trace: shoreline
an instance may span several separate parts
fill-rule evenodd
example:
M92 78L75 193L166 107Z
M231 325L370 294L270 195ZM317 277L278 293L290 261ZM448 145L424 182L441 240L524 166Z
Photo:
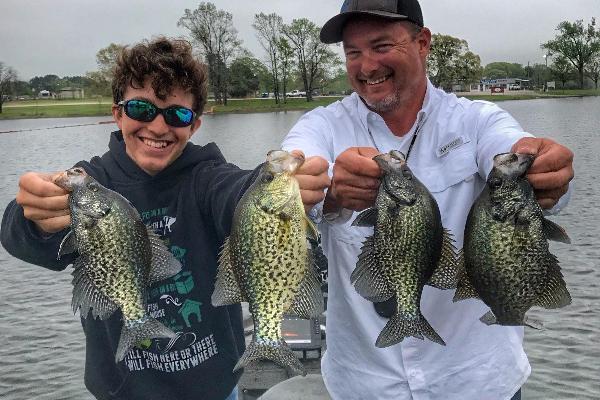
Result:
M92 102L88 100L64 102L57 101L39 100L37 101L15 102L5 103L3 111L0 115L0 121L8 120L54 118L96 117L101 116L112 117L111 111L112 101L106 102ZM209 100L202 115L263 113L268 112L307 111L320 106L326 106L344 97L340 96L318 96L310 103L304 98L288 98L286 104L276 104L272 98L262 99L228 99L227 106L215 104ZM522 101L526 100L572 98L577 97L600 96L600 90L581 90L555 91L551 94L531 91L524 91L520 93L508 92L497 94L482 94L471 92L456 92L457 97L464 97L471 100L482 100L494 102L517 100Z

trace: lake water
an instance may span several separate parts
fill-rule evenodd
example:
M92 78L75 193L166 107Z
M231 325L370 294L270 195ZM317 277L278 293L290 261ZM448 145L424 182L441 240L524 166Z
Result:
M575 153L576 189L570 205L555 221L566 229L572 240L572 245L551 243L551 250L559 258L574 304L559 310L532 310L531 316L544 322L545 330L526 330L526 348L533 371L523 390L524 399L600 399L600 275L599 212L600 192L598 185L600 138L600 97L582 98L504 102L499 104L511 113L527 131L554 139L570 147ZM56 273L16 260L0 248L0 332L3 344L0 348L0 398L8 400L33 399L47 400L62 399L92 400L83 385L84 339L79 320L70 312L71 290L71 276L69 272ZM65 169L78 161L104 152L107 147L108 132L116 128L114 124L97 124L108 118L84 118L0 121L0 132L19 131L0 134L0 210L15 196L19 176L26 171L52 171ZM300 116L301 112L247 114L204 116L202 127L191 141L201 144L213 141L218 144L227 158L244 168L251 168L263 160L267 150L276 148L287 131Z

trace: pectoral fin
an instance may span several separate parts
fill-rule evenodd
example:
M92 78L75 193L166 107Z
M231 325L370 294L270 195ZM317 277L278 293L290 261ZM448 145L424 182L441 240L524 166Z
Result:
M366 227L370 227L375 226L377 220L378 212L377 208L373 207L374 208L369 208L361 212L352 223L352 226Z
M565 230L557 224L545 218L543 220L543 230L546 235L547 239L564 243L571 244L571 241Z
M74 232L71 229L65 236L61 242L58 253L57 259L60 259L63 255L72 253L77 251L77 244Z

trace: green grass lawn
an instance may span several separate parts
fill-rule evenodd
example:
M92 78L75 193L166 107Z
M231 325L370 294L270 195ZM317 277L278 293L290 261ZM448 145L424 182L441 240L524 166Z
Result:
M229 99L227 106L216 104L210 100L205 107L205 112L221 113L242 112L267 112L293 110L309 110L321 106L327 106L342 97L317 97L311 102L307 102L305 98L288 98L285 104L276 104L275 99Z
M53 118L91 116L111 116L112 98L105 97L101 99L47 100L31 100L10 102L4 103L3 111L0 115L0 119L41 118ZM229 99L227 106L215 104L214 101L209 101L205 108L205 113L244 113L298 110L309 110L319 106L326 106L342 97L317 97L311 102L307 102L305 98L288 98L286 104L276 104L274 99ZM482 94L464 95L470 99L479 99L495 102L509 100L525 100L537 98L549 98L571 96L600 96L600 90L589 89L587 90L554 90L547 92L538 92L526 94L508 94L500 95Z

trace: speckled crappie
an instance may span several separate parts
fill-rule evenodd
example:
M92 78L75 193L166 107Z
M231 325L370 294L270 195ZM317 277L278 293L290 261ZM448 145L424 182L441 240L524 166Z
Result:
M181 265L172 255L161 239L143 224L136 209L121 195L101 185L81 168L75 167L55 176L54 182L69 192L69 206L71 214L71 230L63 240L57 257L77 251L80 256L74 261L73 282L74 286L72 304L74 313L79 309L81 316L86 318L90 312L94 318L106 319L119 308L122 312L124 321L115 358L117 362L122 360L132 347L143 340L162 337L173 338L177 335L147 313L147 287L152 283L171 277L180 271Z
M226 240L221 254L215 289L212 296L212 304L217 306L247 301L254 321L254 333L250 344L234 368L234 372L255 360L264 359L270 360L293 372L305 374L305 369L284 341L281 332L281 323L285 313L303 318L319 317L323 311L323 299L307 237L317 238L317 233L313 223L306 216L300 194L299 186L294 174L304 160L279 149L268 153L267 159L255 181L241 199L235 210L231 234Z
M514 325L529 325L525 313L533 306L557 308L570 304L571 299L556 258L549 252L548 239L571 243L563 228L545 218L531 186L526 178L526 174L534 159L530 154L503 153L495 156L493 166L484 189L472 206L467 218L463 245L464 267L454 301L472 297L481 299L492 310L480 318L485 324Z
M396 150L374 157L383 174L374 207L366 210L359 214L353 225L374 227L374 234L366 238L355 269L351 275L351 281L360 295L373 302L383 302L395 296L397 303L396 309L377 339L376 347L386 347L399 343L406 337L412 336L420 339L424 336L444 346L444 342L421 313L420 302L423 287L427 284L443 289L456 287L456 258L450 233L443 228L439 209L435 200L424 185L415 177L406 163L404 155Z

